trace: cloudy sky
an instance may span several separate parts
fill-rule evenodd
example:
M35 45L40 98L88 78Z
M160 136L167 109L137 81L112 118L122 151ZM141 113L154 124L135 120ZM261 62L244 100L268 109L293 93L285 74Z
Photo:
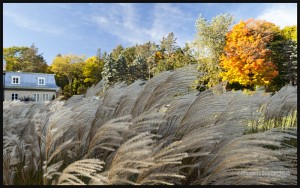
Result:
M289 25L297 25L297 3L182 3L178 4L174 3L169 4L165 3L138 3L134 4L124 3L66 3L35 3L31 4L11 3L3 3L3 47L20 46L30 46L34 43L49 65L57 54L67 54L71 53L88 57L95 55L98 48L109 53L119 44L128 47L138 43L141 44L149 41L159 43L163 36L167 36L172 31L177 39L178 46L184 46L185 43L193 40L196 32L195 27L195 22L200 15L209 21L214 17L220 14L229 13L235 18L235 23L251 18L261 19L272 22L281 27Z

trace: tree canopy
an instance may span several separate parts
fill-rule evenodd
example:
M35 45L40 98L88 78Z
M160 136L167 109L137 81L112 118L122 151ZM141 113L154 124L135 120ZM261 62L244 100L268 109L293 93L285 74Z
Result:
M7 48L3 48L3 57L6 62L6 70L8 71L12 71L33 72L41 72L39 73L47 72L47 68L48 66L45 60L42 55L38 53L38 48L33 44L29 47L28 47L20 46L22 47L14 46Z
M220 73L222 79L227 81L231 84L237 83L243 86L252 88L252 90L254 86L262 86L269 85L275 76L276 77L278 74L278 70L276 66L270 58L271 51L268 47L274 36L275 32L279 32L279 28L272 23L260 20L250 19L246 21L241 21L233 27L231 31L227 34L226 39L225 53L220 57L221 61L220 65L225 71Z
M219 65L220 60L219 59L224 50L224 48L226 41L226 35L230 28L233 22L233 16L226 14L220 14L213 18L210 22L208 21L200 15L196 23L196 28L197 32L193 44L196 49L196 55L198 62L198 71L204 74L197 80L198 89L201 90L208 88L220 83L221 80L220 75L221 69Z

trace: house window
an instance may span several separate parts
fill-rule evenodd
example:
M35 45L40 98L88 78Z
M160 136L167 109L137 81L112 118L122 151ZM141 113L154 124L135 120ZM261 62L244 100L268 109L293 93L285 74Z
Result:
M12 76L11 84L20 84L20 76Z
M36 102L39 102L40 101L39 94L34 94L33 97Z
M43 101L49 101L48 94L43 94Z
M38 77L38 85L45 85L45 78L43 77Z
M13 93L12 96L12 100L18 100L18 94Z

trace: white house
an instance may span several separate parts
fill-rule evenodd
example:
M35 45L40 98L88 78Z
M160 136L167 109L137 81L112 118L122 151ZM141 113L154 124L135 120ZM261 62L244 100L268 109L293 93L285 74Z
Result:
M4 100L17 100L24 97L28 97L32 98L37 102L49 101L56 98L56 94L59 89L55 81L54 74L37 73L21 72L9 72L3 71L3 82L4 96Z

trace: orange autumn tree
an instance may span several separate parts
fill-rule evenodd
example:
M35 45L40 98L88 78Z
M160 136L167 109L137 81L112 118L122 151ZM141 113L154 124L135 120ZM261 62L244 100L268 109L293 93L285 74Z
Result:
M226 38L226 44L224 48L224 53L220 58L220 65L223 70L220 74L223 81L227 81L230 84L239 84L244 87L254 89L254 86L265 86L271 83L272 79L278 75L277 67L273 63L270 58L271 52L268 48L268 46L272 40L275 33L280 31L279 27L276 26L272 23L260 20L250 19L246 21L241 21L233 27L231 31L227 33Z

